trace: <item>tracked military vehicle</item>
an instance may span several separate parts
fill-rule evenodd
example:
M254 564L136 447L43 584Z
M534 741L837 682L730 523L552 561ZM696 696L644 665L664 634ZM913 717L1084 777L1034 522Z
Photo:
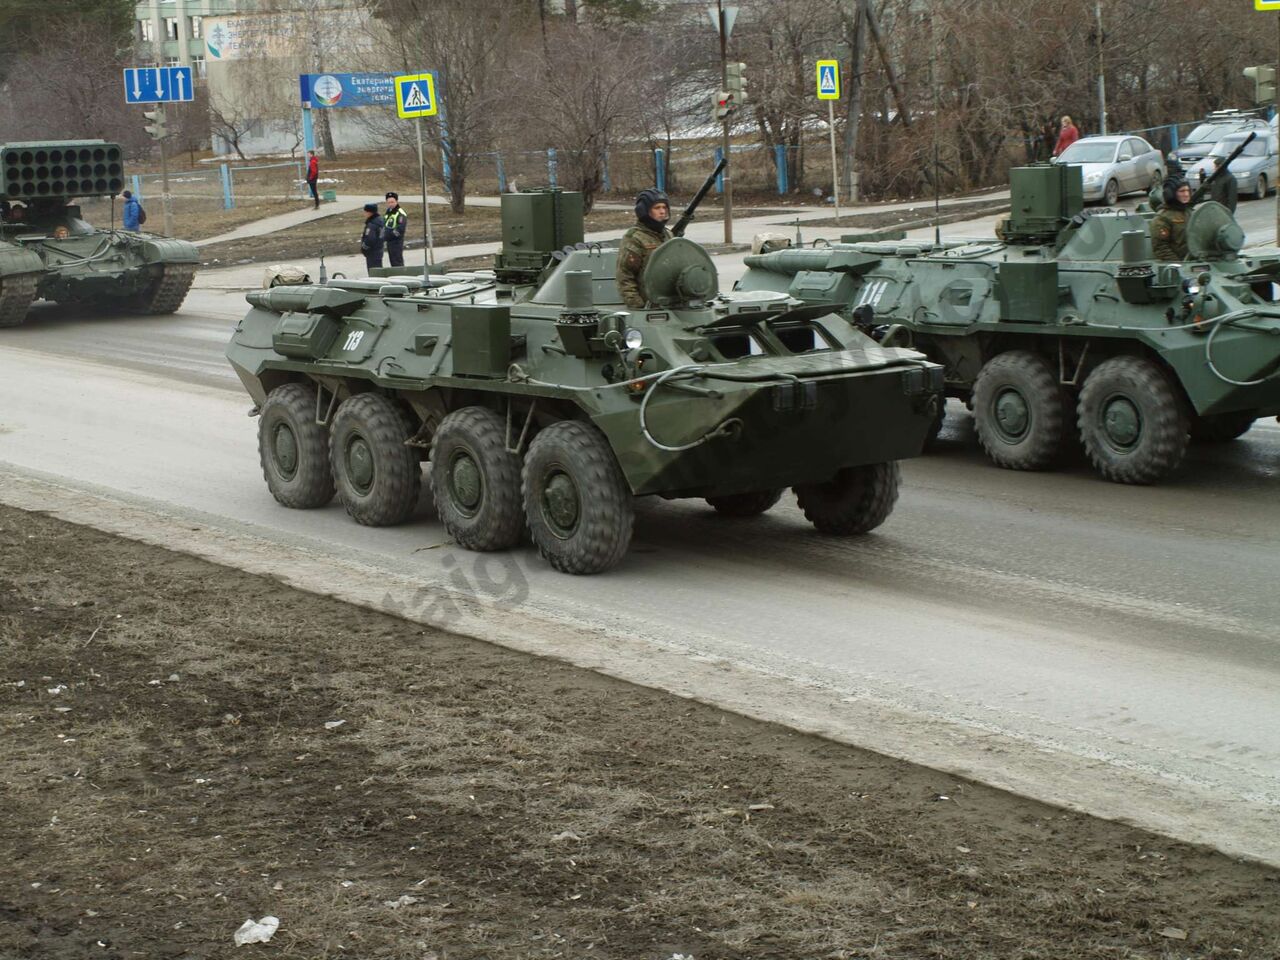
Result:
M898 495L898 460L920 454L942 383L941 368L909 349L881 347L823 306L812 307L782 293L722 294L714 264L701 247L685 239L671 239L652 255L642 277L652 303L647 309L626 310L614 280L616 247L584 243L581 195L546 190L502 197L503 246L492 272L331 281L324 285L280 286L246 295L252 307L234 333L226 354L256 404L261 465L269 490L285 507L317 508L337 495L353 520L375 526L407 521L418 503L422 461L427 460L437 512L451 538L467 550L495 551L516 546L526 527L541 554L560 571L583 575L607 570L621 560L631 539L634 497L702 498L722 514L741 517L766 512L790 486L809 520L824 534L863 534L886 520Z
M22 324L34 299L100 306L113 305L155 314L171 313L180 307L192 283L198 260L197 248L184 241L116 229L100 230L83 221L76 198L116 196L124 186L123 156L118 144L95 140L0 144L0 327Z
M1280 249L1243 251L1244 234L1225 207L1209 201L1192 207L1187 226L1189 256L1182 264L1154 260L1149 212L1084 211L1079 167L1037 165L1013 170L1011 214L991 239L836 244L829 247L785 250L747 257L748 271L737 287L742 295L776 291L813 304L837 304L845 315L889 344L910 345L945 367L946 394L963 399L973 410L978 438L991 461L1004 468L1035 470L1051 467L1065 448L1081 442L1096 471L1110 481L1140 484L1157 482L1179 467L1190 439L1225 440L1239 436L1259 417L1280 414Z

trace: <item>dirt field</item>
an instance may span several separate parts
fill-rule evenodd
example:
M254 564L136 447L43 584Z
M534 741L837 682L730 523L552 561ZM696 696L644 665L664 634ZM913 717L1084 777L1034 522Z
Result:
M0 517L0 958L215 958L247 956L518 960L547 957L635 960L1010 958L1257 958L1280 957L1280 875L1131 829L1081 817L908 765L282 587L275 583L6 507ZM247 917L281 920L271 943L237 949L232 935Z

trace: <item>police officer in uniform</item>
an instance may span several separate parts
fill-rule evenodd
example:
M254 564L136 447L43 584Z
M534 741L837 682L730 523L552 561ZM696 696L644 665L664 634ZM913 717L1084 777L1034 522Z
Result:
M383 216L384 228L384 235L390 267L400 267L404 265L403 252L404 238L407 226L407 216L398 203L398 193L388 191L385 196L387 203Z
M649 257L656 248L673 237L666 225L670 218L670 203L666 193L656 189L645 189L637 196L635 206L638 223L627 231L620 243L615 273L617 286L625 304L632 308L644 308L649 300L640 285L640 278Z
M383 219L378 212L378 205L374 203L368 203L363 206L366 217L360 248L365 257L367 268L382 267L384 241L384 224Z

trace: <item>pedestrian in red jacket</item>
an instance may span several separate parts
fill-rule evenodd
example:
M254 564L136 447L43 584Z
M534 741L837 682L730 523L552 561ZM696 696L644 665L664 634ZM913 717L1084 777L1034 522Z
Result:
M1070 116L1062 116L1060 131L1052 156L1057 157L1078 139L1080 135Z
M317 187L318 183L318 159L314 150L310 150L309 156L306 180L309 187L314 204L314 208L318 210L319 204L318 191Z

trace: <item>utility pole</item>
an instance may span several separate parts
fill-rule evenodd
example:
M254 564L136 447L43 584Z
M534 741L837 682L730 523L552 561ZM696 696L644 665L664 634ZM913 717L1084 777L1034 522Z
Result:
M724 243L733 244L732 187L732 164L730 158L730 128L732 120L732 111L723 119L722 136L722 154L725 164L722 175L724 220ZM721 90L728 89L727 50L728 32L723 0L717 0L717 10L721 72Z
M1276 243L1280 246L1280 186L1276 192ZM1274 78L1280 77L1280 14L1276 14L1277 28L1277 69ZM1280 78L1274 85L1276 90L1276 104L1277 116L1280 116Z
M1100 133L1105 136L1108 131L1108 124L1106 100L1104 46L1102 11L1102 5L1101 0L1096 0L1095 7L1098 44L1098 88L1100 123Z

